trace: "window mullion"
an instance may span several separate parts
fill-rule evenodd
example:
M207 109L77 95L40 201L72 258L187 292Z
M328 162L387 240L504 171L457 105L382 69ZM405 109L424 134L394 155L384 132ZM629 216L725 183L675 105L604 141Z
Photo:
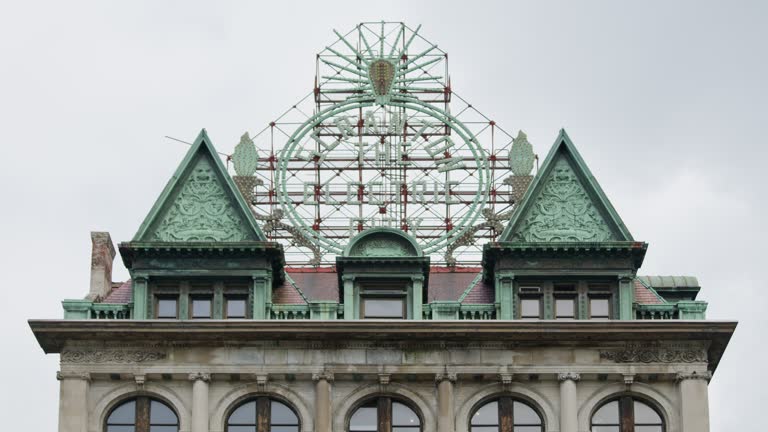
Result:
M634 405L633 400L631 396L625 396L620 399L619 403L620 419L620 432L634 432Z
M499 418L499 432L513 432L514 423L513 416L513 400L509 397L501 397L498 402Z
M136 432L149 432L150 428L150 403L149 398L145 397L138 397L136 400Z
M386 397L382 397L378 399L377 405L378 427L378 432L391 432L392 428L392 402L390 398Z
M271 405L269 397L259 397L256 402L256 412L257 432L270 432L271 420Z

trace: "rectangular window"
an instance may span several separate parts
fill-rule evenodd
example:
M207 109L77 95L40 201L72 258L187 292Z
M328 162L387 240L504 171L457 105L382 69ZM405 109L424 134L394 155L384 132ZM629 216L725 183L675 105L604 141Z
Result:
M361 304L361 315L367 319L401 319L405 318L405 299L401 297L399 298L379 298L363 297Z
M531 297L529 298L521 298L520 303L520 319L527 320L535 320L541 318L541 299L538 297Z
M156 301L156 319L178 319L178 297L158 297Z
M610 320L610 303L609 298L603 297L590 297L589 308L589 315L590 319L595 320Z
M565 320L574 319L575 317L575 298L571 297L567 298L555 298L555 319Z
M212 318L212 299L209 297L192 297L191 302L191 311L190 315L192 319L208 319Z
M241 297L227 297L226 302L226 310L225 312L226 318L231 319L246 318L246 299Z

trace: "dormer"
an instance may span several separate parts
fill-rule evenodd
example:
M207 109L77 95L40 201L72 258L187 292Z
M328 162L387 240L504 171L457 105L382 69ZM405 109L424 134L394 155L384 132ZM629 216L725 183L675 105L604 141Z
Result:
M645 256L648 244L635 241L565 131L562 130L533 181L515 210L499 241L485 245L483 259L485 279L495 282L497 316L503 319L633 319L633 280Z
M173 176L164 189L132 240L119 245L120 254L131 275L135 319L207 319L240 318L265 319L270 305L272 286L282 282L284 261L283 249L279 244L267 242L257 223L251 210L226 170L204 129L198 136Z
M339 276L340 298L344 306L344 319L422 319L422 305L426 302L430 259L426 256L413 238L405 232L397 229L380 227L366 230L354 237L336 260L337 272Z

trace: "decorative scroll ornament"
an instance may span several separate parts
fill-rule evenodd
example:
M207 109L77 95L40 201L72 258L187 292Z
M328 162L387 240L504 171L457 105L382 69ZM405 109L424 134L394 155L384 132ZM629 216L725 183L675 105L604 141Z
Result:
M707 362L707 353L702 347L682 347L649 345L633 345L631 344L620 350L600 351L600 358L613 361L617 363L688 363Z
M171 242L180 241L243 241L249 239L243 219L237 212L236 208L228 197L209 160L203 157L198 161L175 200L169 208L154 232L154 240Z
M515 176L528 176L532 172L535 159L535 155L533 151L532 146L527 140L527 136L523 131L519 131L517 136L514 140L509 154L510 168Z
M320 264L321 254L319 247L314 243L307 239L301 230L285 223L281 221L284 215L282 209L275 209L270 215L262 215L253 211L254 217L258 220L267 222L263 226L263 230L267 232L278 229L288 231L292 237L292 246L308 248L312 251L313 257L307 264L316 265Z
M542 186L540 194L536 196L522 223L514 236L514 240L518 240L530 242L583 242L592 241L596 242L615 240L614 236L570 165L565 159L562 158L555 163L551 173Z
M510 220L513 210L501 213L495 213L489 208L484 208L481 213L486 221L474 226L453 242L447 246L444 258L449 266L456 266L456 261L453 252L460 247L470 246L475 244L475 234L482 229L491 229L500 234L504 229L504 225L503 221Z
M239 143L235 147L234 153L232 155L232 159L235 171L238 176L252 176L256 171L258 167L258 155L254 143L249 136L248 131L242 135Z
M136 363L156 361L162 360L166 358L166 354L161 352L153 351L143 351L137 350L133 351L119 350L105 350L101 351L65 351L61 353L61 363Z

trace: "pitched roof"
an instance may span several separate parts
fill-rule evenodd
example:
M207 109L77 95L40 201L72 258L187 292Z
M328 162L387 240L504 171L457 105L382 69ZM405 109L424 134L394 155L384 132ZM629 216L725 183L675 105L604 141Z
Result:
M134 237L133 241L206 241L262 241L266 239L259 227L250 208L238 190L225 168L204 128L199 134L177 169L154 204Z
M584 242L607 241L633 241L632 236L610 202L565 131L561 129L557 138L540 169L512 216L510 221L500 237L500 241L523 241L527 242L576 241Z
M642 304L664 304L665 302L650 286L646 286L641 280L642 276L634 279L634 296L635 302Z
M101 303L118 304L126 304L130 302L132 298L132 280L128 279L127 281L120 283L113 287L107 295L101 301Z

